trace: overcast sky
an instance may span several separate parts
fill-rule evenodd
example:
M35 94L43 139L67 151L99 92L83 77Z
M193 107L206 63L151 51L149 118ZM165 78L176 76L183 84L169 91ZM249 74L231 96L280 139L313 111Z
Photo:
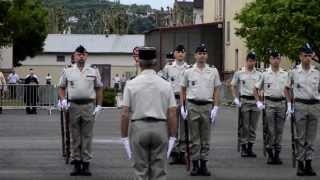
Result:
M151 5L152 8L156 9L160 9L160 7L162 7L166 8L167 6L172 7L173 5L174 0L121 0L119 1L123 4L147 4ZM186 0L189 1L193 1L191 0Z

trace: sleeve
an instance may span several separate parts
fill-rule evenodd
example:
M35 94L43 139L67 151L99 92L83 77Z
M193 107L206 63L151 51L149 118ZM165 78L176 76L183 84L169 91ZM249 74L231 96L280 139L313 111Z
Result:
M232 86L238 86L239 78L239 72L235 72L235 74L233 76L231 83Z
M262 73L261 78L259 78L255 85L255 88L262 89L262 85L264 84L264 73L263 75Z
M221 82L219 73L217 69L215 69L215 74L214 83L214 87L216 87L221 86Z
M131 98L129 87L128 89L129 82L128 82L125 87L124 89L123 100L122 106L125 106L130 107L130 103L131 101L130 96Z
M101 80L101 76L99 70L98 69L94 69L96 70L96 75L95 86L96 88L100 88L103 87L103 84Z
M180 84L182 87L187 87L188 85L188 75L187 77L188 71L184 71L182 77Z
M0 72L0 78L1 84L5 85L6 83L5 77L4 76L2 72Z
M64 88L67 87L67 80L66 71L65 70L63 71L58 84L58 87Z
M288 78L287 79L286 86L287 88L291 88L293 83L294 83L293 80L293 73L294 75L293 71L292 69L292 71L288 73Z
M166 65L163 69L162 74L162 78L166 80L170 79L169 78L169 73L168 75L169 71L168 73L169 69L168 71L168 65Z
M169 86L168 85L169 91L169 108L176 107L177 106L176 101L174 95L173 89Z

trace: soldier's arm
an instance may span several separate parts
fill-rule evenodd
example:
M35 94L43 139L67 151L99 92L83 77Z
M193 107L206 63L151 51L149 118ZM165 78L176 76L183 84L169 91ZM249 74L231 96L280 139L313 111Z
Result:
M237 87L239 78L238 77L238 73L237 71L234 75L230 84L232 96L235 98L238 98L238 93L239 95Z
M129 107L127 106L123 106L123 108L121 116L121 137L123 138L128 137L128 133L129 119Z
M62 100L65 98L66 92L65 93L67 85L67 80L66 73L67 72L63 71L59 81L58 87L59 87L58 91L59 99Z
M291 72L288 76L288 80L284 89L284 94L287 99L287 102L292 102L293 98L292 89L292 85L293 79L292 74Z
M186 87L182 86L181 85L180 99L180 104L183 105L186 101Z
M220 86L214 88L213 98L214 106L219 106L220 102Z
M96 99L97 105L98 105L102 106L103 96L103 91L101 87L97 88L95 88L96 94Z
M177 124L176 113L177 109L176 111L176 107L172 107L168 109L168 127L169 137L175 137L176 135Z

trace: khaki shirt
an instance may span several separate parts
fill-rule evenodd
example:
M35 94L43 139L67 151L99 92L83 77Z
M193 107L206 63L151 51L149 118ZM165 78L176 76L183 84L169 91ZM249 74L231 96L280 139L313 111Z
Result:
M193 66L185 71L181 85L182 86L187 88L187 99L197 100L202 101L212 101L214 90L214 88L220 86L221 84L220 77L217 69L213 67L214 68L208 66L207 64L203 70L201 70L194 64Z
M255 84L260 80L261 76L261 72L257 71L254 67L253 71L247 71L245 67L244 67L235 73L231 82L231 85L239 88L240 96L242 95L249 96L253 96L253 91L255 87Z
M170 82L171 85L175 94L179 94L181 90L181 83L183 76L184 71L189 68L189 65L185 63L184 63L180 66L175 62L171 63L173 64L171 65L168 64L164 67L162 76L169 82Z
M287 72L280 68L278 72L273 72L271 68L271 67L266 70L266 71L262 73L262 78L259 79L255 85L255 87L259 89L263 89L264 93L264 96L279 98L285 97L284 94L284 90L288 81L289 77L288 72Z
M307 99L315 99L320 100L320 93L319 95L320 87L320 71L316 70L314 66L311 66L311 69L307 72L303 70L301 64L291 71L290 76L288 83L287 82L287 87L293 87L294 98Z
M73 66L69 68L65 68L60 79L58 86L61 87L67 88L68 94L70 100L92 99L96 99L96 93L95 88L99 88L103 86L100 75L98 69L92 68L90 66L86 65L81 72L77 66Z
M4 76L2 72L0 72L0 85L5 85L6 83L5 77ZM1 90L1 86L0 88Z
M159 119L167 119L167 113L169 108L176 107L176 103L173 91L170 84L166 81L157 75L154 70L143 70L137 77L132 80L128 81L125 88L123 98L123 106L128 106L133 113L131 119L140 119L148 117L151 117Z

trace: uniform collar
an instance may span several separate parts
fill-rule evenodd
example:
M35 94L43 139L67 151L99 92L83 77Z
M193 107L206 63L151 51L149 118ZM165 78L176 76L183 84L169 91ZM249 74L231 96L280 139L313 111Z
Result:
M142 71L141 74L148 74L146 75L156 74L156 71L152 69L146 69Z
M271 67L270 67L266 69L266 72L271 73L275 73L273 72ZM280 67L278 72L281 73L286 72Z
M245 66L241 68L241 71L244 72L250 72L250 71L247 70L246 66ZM251 71L251 73L255 73L257 71L255 67L254 67L252 71Z
M183 65L181 66L180 66L176 63L176 59L172 64L172 66L177 67L186 67L187 65L185 61L183 61Z
M301 64L300 63L297 67L297 70L299 73L304 72ZM315 66L314 65L310 65L310 69L309 72L313 72L316 71Z

